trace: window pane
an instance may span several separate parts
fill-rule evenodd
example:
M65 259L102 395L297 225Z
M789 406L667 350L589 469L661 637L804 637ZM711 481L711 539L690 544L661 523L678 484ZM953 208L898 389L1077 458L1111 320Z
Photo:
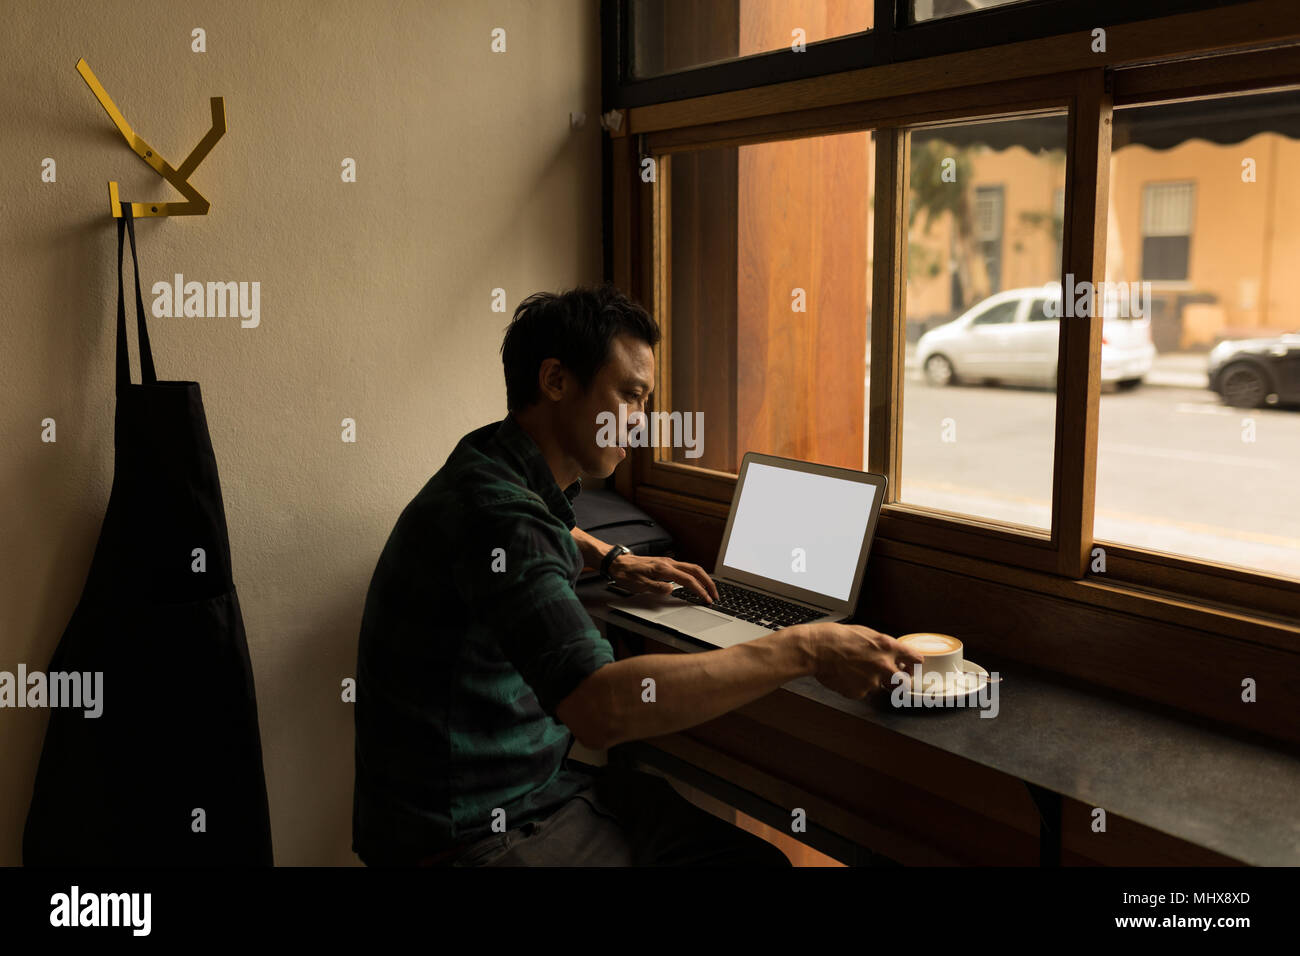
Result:
M912 23L955 16L992 7L997 7L1026 2L1026 0L911 0L912 14Z
M776 50L792 50L797 39L806 44L869 30L873 24L874 0L632 0L630 7L632 46L632 75L639 79Z
M1154 183L1143 186L1142 205L1143 238L1141 279L1186 280L1188 273L1188 266L1195 183Z
M678 153L661 160L669 190L669 349L652 410L702 414L703 448L671 447L658 457L735 474L746 450L860 469L865 466L867 348L869 339L872 136L864 132Z
M1067 121L1063 112L1043 115L919 128L910 131L909 208L906 303L907 367L904 384L900 502L1049 530L1055 415L1055 377L1059 326L1061 238ZM1053 315L1044 314L1043 302L1052 302Z
M1146 184L1143 191L1143 235L1148 236L1188 236L1191 232L1194 183Z
M1110 176L1106 279L1131 315L1105 321L1094 534L1097 539L1300 579L1300 354L1300 314L1294 289L1300 258L1300 93L1287 91L1116 110ZM1113 382L1134 384L1131 390L1109 391ZM1143 355L1155 349L1148 373Z

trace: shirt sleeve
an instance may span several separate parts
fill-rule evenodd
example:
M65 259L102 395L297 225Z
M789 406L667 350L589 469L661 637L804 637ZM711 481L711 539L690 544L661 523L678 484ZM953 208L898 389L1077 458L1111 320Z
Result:
M555 708L589 675L614 659L613 649L597 628L572 588L572 556L556 524L541 517L542 505L529 502L508 503L465 546L452 564L456 591L497 641L503 653L534 692L543 711L556 721Z

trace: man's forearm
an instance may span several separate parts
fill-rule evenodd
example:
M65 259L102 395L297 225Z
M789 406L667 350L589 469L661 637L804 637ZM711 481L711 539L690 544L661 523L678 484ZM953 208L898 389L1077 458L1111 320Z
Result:
M598 691L590 698L597 711L591 722L601 728L601 744L606 747L627 741L669 734L712 719L774 691L791 680L814 673L814 662L806 628L795 626L728 648L694 653L637 655L605 665L594 674ZM647 677L654 680L653 701L644 682Z
M582 555L586 567L599 569L602 558L612 546L583 531L575 526L570 532Z

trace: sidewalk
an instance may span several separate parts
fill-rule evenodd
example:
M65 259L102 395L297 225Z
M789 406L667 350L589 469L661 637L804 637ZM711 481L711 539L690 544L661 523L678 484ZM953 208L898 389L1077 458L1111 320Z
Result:
M1152 369L1144 379L1144 385L1181 388L1203 389L1208 387L1207 366L1207 354L1195 352L1156 353ZM921 370L915 358L915 346L909 342L906 348L905 369L920 374Z

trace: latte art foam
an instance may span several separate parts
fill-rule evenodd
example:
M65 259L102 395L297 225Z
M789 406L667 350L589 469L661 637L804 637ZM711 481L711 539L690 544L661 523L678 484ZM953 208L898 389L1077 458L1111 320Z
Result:
M939 634L922 634L920 635L911 635L900 641L909 648L924 655L933 655L949 653L960 648L962 644L954 638Z

